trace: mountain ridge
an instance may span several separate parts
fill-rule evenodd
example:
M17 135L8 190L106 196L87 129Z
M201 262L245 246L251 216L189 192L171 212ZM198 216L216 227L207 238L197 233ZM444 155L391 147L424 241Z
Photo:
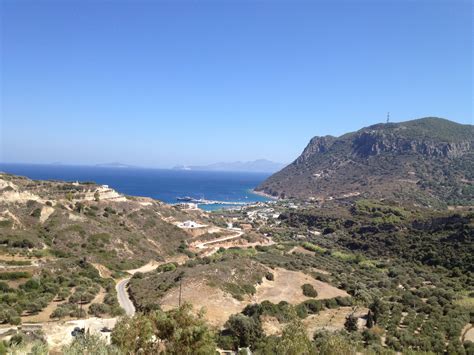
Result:
M256 190L273 196L286 197L307 198L320 200L358 195L374 197L388 197L400 200L410 200L424 205L457 204L472 204L473 197L474 145L474 126L460 124L441 118L429 117L397 123L383 123L366 127L354 132L350 132L338 137L331 136L313 137L300 156L292 163L263 182Z

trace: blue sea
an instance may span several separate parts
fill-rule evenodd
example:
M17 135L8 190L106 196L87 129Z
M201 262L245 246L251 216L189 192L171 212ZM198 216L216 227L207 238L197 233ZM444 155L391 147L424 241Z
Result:
M207 200L233 202L244 202L248 203L269 200L264 197L255 194L250 191L267 178L271 174L261 173L192 171L157 169L100 167L56 165L16 164L4 164L0 165L0 171L40 180L58 180L83 182L88 181L108 185L121 193L128 195L150 197L168 203L177 203L177 197L187 196L198 199L202 198ZM231 205L200 205L199 207L206 210L213 210L221 208L227 208Z

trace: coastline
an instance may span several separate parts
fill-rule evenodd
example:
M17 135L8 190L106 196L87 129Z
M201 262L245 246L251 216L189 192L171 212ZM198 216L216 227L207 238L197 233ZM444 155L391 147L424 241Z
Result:
M279 198L275 196L268 194L265 193L261 191L257 191L254 189L250 190L253 194L257 195L273 200L278 200Z

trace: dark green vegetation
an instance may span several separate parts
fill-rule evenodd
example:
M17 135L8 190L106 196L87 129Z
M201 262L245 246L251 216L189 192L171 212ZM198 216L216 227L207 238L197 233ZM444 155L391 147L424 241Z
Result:
M264 337L263 332L257 320L253 316L238 315L232 316L228 321L226 331L229 335L223 336L207 325L201 314L195 315L191 314L191 305L185 304L175 310L164 312L156 310L144 315L138 315L131 318L123 318L115 327L111 335L112 344L108 345L98 337L87 334L77 337L72 344L62 349L64 354L104 354L108 355L117 354L149 354L192 355L196 354L209 355L216 353L216 339L220 347L228 349L232 344L222 342L234 335L240 342L236 347L251 347L253 353L258 354L296 355L325 354L355 354L356 348L351 344L349 339L337 334L321 333L316 336L314 342L307 338L303 324L294 316L284 328L281 337ZM242 349L240 353L248 353ZM255 342L259 345L252 346Z
M22 277L21 282L18 286L10 285L5 282L0 282L0 323L20 324L21 320L20 316L25 316L37 314L53 301L58 304L50 318L79 317L86 315L80 311L80 306L91 302L102 287L107 293L104 301L102 315L120 315L124 311L118 306L115 294L115 282L110 279L104 279L100 277L96 269L83 260L71 258L57 260L46 267L36 270L34 275L28 274Z
M455 213L445 212L435 212L424 209L408 209L392 204L383 203L372 200L360 200L352 205L336 209L312 208L286 212L280 216L286 225L292 228L313 229L323 230L323 235L330 235L330 238L318 238L318 245L308 243L302 244L306 249L325 254L328 245L335 243L348 250L362 252L366 255L373 257L400 257L405 260L433 266L441 266L454 270L474 272L474 212Z
M354 297L356 304L368 306L372 311L366 317L368 331L350 333L357 345L380 346L380 332L384 333L386 346L397 351L408 349L441 353L446 352L460 354L466 352L460 342L463 327L473 321L474 312L473 301L474 214L470 212L461 213L433 212L421 209L411 210L375 201L360 200L354 204L329 208L311 208L289 211L279 217L284 223L275 229L274 237L281 242L295 240L294 236L304 234L307 241L301 244L306 249L312 251L315 255L299 254L289 256L277 250L270 250L265 254L258 254L257 258L270 265L303 270L311 266L331 272L331 276L315 273L314 276L343 288ZM354 319L348 319L345 327L354 332ZM378 336L366 334L373 326L377 329ZM306 231L315 230L326 231L321 235L315 235Z
M308 297L317 297L318 293L317 292L311 284L304 284L303 286L302 284L302 289L303 295L307 296Z
M286 197L325 199L329 197L342 198L352 193L358 193L364 197L380 197L408 201L427 206L470 205L474 204L474 126L459 124L439 118L426 118L417 120L399 123L379 124L337 137L327 136L313 138L297 160L262 183L257 189L275 196Z

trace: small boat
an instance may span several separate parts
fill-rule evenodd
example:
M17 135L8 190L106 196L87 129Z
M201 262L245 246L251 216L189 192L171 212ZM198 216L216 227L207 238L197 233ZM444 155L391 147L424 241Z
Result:
M175 198L179 201L188 202L190 202L194 200L194 198L187 196L183 197L179 197Z

